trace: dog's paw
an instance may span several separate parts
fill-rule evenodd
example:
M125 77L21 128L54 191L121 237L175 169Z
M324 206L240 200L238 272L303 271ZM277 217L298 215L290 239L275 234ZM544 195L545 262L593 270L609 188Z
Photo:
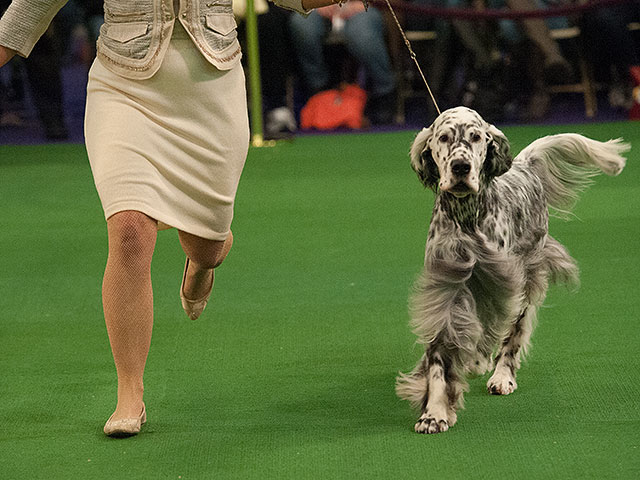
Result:
M512 393L517 389L517 384L514 377L507 373L499 373L497 370L492 376L487 383L487 388L489 393L493 395L507 395Z
M438 419L431 416L428 412L421 415L414 427L415 432L423 434L427 434L440 433L447 431L449 428L449 422L445 419Z

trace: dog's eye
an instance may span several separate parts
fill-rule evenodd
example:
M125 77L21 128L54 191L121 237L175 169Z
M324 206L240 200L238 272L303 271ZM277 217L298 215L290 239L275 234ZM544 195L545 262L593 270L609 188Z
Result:
M444 134L439 137L439 141L443 143L447 143L449 140L449 136L446 134Z
M480 141L481 139L481 135L477 133L473 133L471 137L471 141L472 143L476 143Z

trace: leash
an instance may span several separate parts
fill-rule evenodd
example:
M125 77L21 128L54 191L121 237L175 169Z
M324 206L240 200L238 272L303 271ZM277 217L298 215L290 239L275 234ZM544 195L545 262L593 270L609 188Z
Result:
M406 46L409 52L411 58L415 64L427 89L433 103L438 113L441 114L441 112L430 87L420 66L415 53L412 48L411 44L399 22L394 10L389 0L385 0L386 3L400 32ZM367 6L365 2L365 8Z

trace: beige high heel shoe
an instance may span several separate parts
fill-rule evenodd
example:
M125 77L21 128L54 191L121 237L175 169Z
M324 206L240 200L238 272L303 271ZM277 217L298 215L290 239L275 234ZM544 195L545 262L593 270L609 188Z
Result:
M215 276L214 269L212 272L211 284L207 293L202 298L195 300L191 300L185 297L184 293L184 289L189 263L189 259L187 256L180 290L180 297L183 309L191 320L196 320L201 314L205 308L209 299L214 284Z
M142 411L139 417L135 418L129 418L117 420L112 420L113 415L109 418L104 427L104 433L108 436L121 438L135 435L139 433L143 424L146 423L147 418L146 415L146 407L143 405Z

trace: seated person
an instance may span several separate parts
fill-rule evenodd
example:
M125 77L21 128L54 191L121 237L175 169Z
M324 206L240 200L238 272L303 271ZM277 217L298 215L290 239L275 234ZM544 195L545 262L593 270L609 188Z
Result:
M368 99L366 112L372 124L384 124L392 122L395 105L395 78L385 40L385 30L382 12L371 6L367 12L360 1L349 1L342 6L334 5L315 10L306 18L295 14L290 16L290 30L296 56L300 66L304 84L308 92L312 94L330 88L330 73L324 58L324 39L334 25L342 28L348 52L363 66L366 74Z

